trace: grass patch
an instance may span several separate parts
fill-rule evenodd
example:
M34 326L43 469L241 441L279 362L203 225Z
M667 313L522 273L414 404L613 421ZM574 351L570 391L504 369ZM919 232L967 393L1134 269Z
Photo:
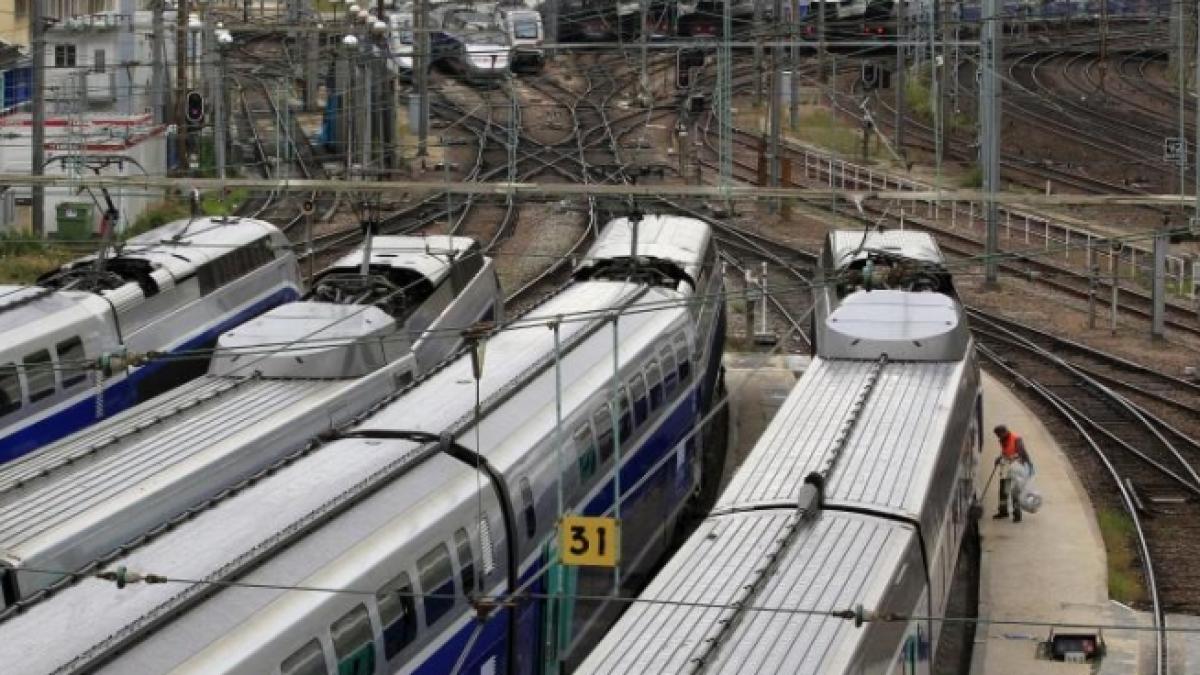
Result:
M960 177L959 181L960 187L967 189L978 189L983 187L983 175L982 168L978 165L972 165L970 169Z
M905 99L907 108L910 114L927 123L932 124L933 114L931 98L932 94L930 74L927 67L920 70L910 70L905 80ZM949 104L944 104L942 108L943 120L943 127L946 132L957 133L968 132L974 130L974 119L972 115L966 112L953 113ZM945 89L941 95L946 96Z
M149 207L139 215L132 225L123 232L122 236L126 238L138 235L166 224L166 223L188 217L189 209L185 200L165 200Z
M1100 508L1096 514L1107 554L1108 590L1110 598L1126 604L1142 602L1144 591L1140 571L1140 562L1134 549L1134 529L1132 521L1124 511L1108 508Z
M185 197L165 200L147 208L121 236L127 238L138 235L176 220L187 219L190 215L190 208ZM204 216L224 216L232 214L249 196L249 191L243 188L229 189L223 200L217 191L201 194L201 209Z
M223 199L219 192L210 192L203 195L201 199L201 207L204 214L210 216L225 216L233 214L236 210L249 196L249 191L243 187L227 190Z
M0 284L31 284L40 276L79 256L81 254L64 245L59 245L52 242L41 242L33 241L30 234L25 232L13 232L0 236Z

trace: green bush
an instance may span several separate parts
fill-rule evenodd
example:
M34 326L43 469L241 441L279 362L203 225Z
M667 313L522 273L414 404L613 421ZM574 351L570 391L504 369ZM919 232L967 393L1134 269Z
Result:
M1134 530L1132 520L1125 512L1110 508L1102 508L1097 511L1097 520L1107 552L1108 589L1110 598L1126 604L1134 603L1143 599L1144 591L1139 569L1140 563L1134 549Z
M964 188L972 188L977 189L983 187L983 175L982 168L978 165L973 165L968 172L963 175L960 179L960 186Z

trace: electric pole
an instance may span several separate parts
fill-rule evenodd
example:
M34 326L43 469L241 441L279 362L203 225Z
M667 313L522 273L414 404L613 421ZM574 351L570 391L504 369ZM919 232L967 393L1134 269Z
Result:
M769 177L768 186L779 187L780 175L780 164L779 157L780 149L782 86L782 70L784 50L777 37L772 48L769 92L770 96L768 162ZM774 0L773 10L776 26L782 14L783 0ZM772 199L769 204L769 211L775 214L779 206L778 200Z
M905 72L906 68L904 48L903 44L906 34L906 10L907 0L895 0L897 33L895 71L893 82L895 89L895 120L894 124L895 132L895 144L898 151L904 157L904 132L906 99L905 84Z
M821 0L820 7L818 14L818 81L822 84L827 83L826 62L826 48L825 44L826 32L826 13L827 5L830 0ZM774 21L779 21L777 16Z
M44 33L46 27L42 2L36 0L31 3L30 28L30 43L33 54L32 79L31 176L40 176L44 174L45 154L45 59L46 45ZM31 190L31 221L34 238L42 238L45 234L45 191L42 185L34 185Z
M799 12L798 5L794 0L790 0L789 35L791 43L790 50L789 77L789 115L790 129L794 133L799 131L799 100L798 91L800 82L799 73Z
M755 37L755 44L753 53L755 78L754 85L754 99L756 108L762 105L763 83L762 79L763 65L763 47L761 37L761 32L763 27L762 4L764 0L754 0L753 9L753 21Z
M1000 0L983 0L980 67L980 156L985 195L986 243L985 252L985 285L995 285L998 280L998 213L995 198L1000 185L1000 145L999 141L1000 125L1000 82L997 75L1000 62L1000 18L997 5Z
M151 7L152 11L152 105L154 116L154 121L159 124L165 123L168 117L166 102L166 73L164 31L164 0L154 0Z
M427 156L429 103L428 94L428 72L431 59L431 45L428 16L429 0L416 0L414 15L414 32L416 36L416 50L413 60L414 74L418 96L418 124L417 155L423 163ZM550 0L553 5L557 0Z
M176 102L175 120L177 144L177 157L181 166L187 166L188 160L188 125L186 113L187 99L188 26L189 0L178 0L175 37L176 45Z

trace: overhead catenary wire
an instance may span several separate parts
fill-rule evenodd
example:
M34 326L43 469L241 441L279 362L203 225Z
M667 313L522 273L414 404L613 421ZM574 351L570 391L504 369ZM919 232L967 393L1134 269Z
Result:
M1129 623L1073 622L1033 617L1005 617L997 618L874 612L860 605L824 608L777 605L751 605L600 594L560 594L523 591L514 595L475 594L469 599L473 602L495 606L513 606L523 600L564 600L604 602L613 601L628 605L651 605L701 609L734 610L755 613L820 616L862 623L891 623L916 621L1066 628L1090 628L1099 630L1152 632L1163 631L1182 634L1200 634L1200 626L1155 626ZM210 585L234 589L292 591L370 597L379 597L379 590L212 579L186 578L147 572L140 572L119 567L111 570L84 573L42 568L21 568L32 573L52 574L79 580L93 579L112 583L122 589L140 584ZM417 599L458 599L460 595L449 593L428 593L394 590L389 595Z

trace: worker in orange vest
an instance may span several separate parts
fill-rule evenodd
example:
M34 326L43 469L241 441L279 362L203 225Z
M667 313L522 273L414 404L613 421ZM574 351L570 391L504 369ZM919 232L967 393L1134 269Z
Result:
M1022 522L1021 491L1025 483L1033 472L1033 467L1021 437L1007 429L1002 423L994 428L994 432L998 439L1001 447L1001 455L995 460L1000 472L998 503L998 511L992 518L1001 519L1009 517L1009 502L1012 501L1012 522Z

